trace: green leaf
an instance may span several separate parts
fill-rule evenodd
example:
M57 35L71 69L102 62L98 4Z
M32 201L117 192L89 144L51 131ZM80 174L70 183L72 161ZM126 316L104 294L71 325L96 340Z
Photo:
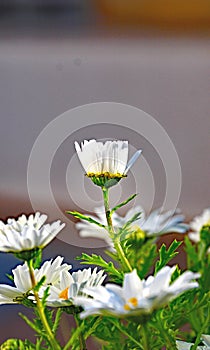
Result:
M182 243L183 242L178 242L175 240L174 240L167 250L165 244L162 244L161 248L159 250L159 259L156 263L155 268L155 274L159 271L171 260L179 253L175 251Z
M37 293L41 287L44 283L46 279L46 276L42 276L42 277L38 283L36 285L34 289Z
M19 313L19 315L28 325L30 327L38 334L41 335L43 335L42 328L37 327L35 323L34 324L31 320L30 321L28 317L21 313Z
M53 326L52 328L52 332L55 334L59 327L60 322L63 311L62 308L58 308L58 311L57 309L56 313Z
M87 221L91 223L99 226L100 227L107 229L107 227L99 222L95 220L90 217L80 213L76 211L66 211L66 213L72 215L76 218L78 218L78 219Z
M37 253L34 258L33 262L33 266L35 270L36 269L40 267L42 260L42 249L39 249L37 252Z
M11 275L6 273L6 277L13 282L14 282L14 277Z
M112 214L117 210L125 205L135 198L137 195L138 194L134 194L132 195L126 200L122 202L116 206L112 209L111 210L111 214Z
M44 291L44 293L42 299L42 304L45 306L47 299L48 295L49 297L49 292L50 286L48 286Z
M116 282L120 282L121 283L123 279L123 273L116 268L115 267L113 263L114 262L106 262L102 257L95 254L89 255L83 252L81 256L76 258L76 260L82 260L81 264L86 264L99 266L103 268L109 275L110 278Z

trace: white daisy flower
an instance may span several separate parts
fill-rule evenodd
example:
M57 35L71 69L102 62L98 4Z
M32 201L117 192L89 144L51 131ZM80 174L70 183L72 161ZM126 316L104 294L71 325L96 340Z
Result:
M61 223L59 220L50 224L44 224L47 218L47 215L42 215L38 212L34 215L30 215L27 219L25 215L20 216L17 220L13 219L9 219L5 225L1 220L0 223L0 251L5 252L9 252L18 253L23 251L27 251L31 250L35 248L42 248L49 244L63 228L66 225Z
M154 210L147 218L143 207L137 206L128 211L124 217L119 216L115 211L112 217L113 226L117 229L122 228L124 224L130 220L136 213L141 213L140 219L135 221L131 226L131 230L140 230L144 232L147 237L152 236L159 236L171 232L185 233L188 229L188 225L183 222L185 217L177 212L168 211L162 214L160 213L160 209ZM113 244L106 229L99 227L94 224L84 220L81 221L75 224L75 225L78 230L81 237L90 237L103 239L107 244L108 246L113 247ZM106 225L106 218L105 211L103 207L99 207L94 210L97 216L90 216L95 220L99 222L104 225Z
M88 294L91 298L84 297L84 296L75 298L74 303L84 308L84 312L81 313L81 318L84 318L90 315L101 314L108 314L120 317L132 316L140 314L147 314L157 309L187 290L198 287L198 283L193 281L195 279L200 277L200 274L189 271L185 272L170 284L172 275L176 268L176 266L171 267L165 266L155 276L150 276L145 280L141 280L138 276L136 270L126 274L125 275L122 287L114 284L107 284L105 287L101 286L89 288L84 288L84 293Z
M202 340L204 345L200 346L197 347L197 350L210 350L210 335L205 335L203 334L202 336ZM176 341L177 349L180 350L190 350L191 348L191 347L195 344L182 341Z
M103 177L106 181L114 178L116 181L115 183L125 176L140 155L142 151L138 150L128 162L128 141L106 141L105 143L97 141L94 139L88 141L86 140L83 141L80 146L78 142L75 142L75 148L81 163L85 171L87 176L92 178L93 181L98 185L103 185ZM101 181L98 180L101 178Z
M68 271L62 271L60 274L60 279L58 283L52 285L49 291L49 295L47 299L47 305L53 307L61 307L71 305L74 301L75 297L83 295L83 288L86 287L88 288L101 285L106 277L103 270L98 271L96 267L92 272L91 267L87 269L79 270L70 274ZM42 288L41 293L43 294L45 288Z
M174 211L168 211L164 213L161 213L161 208L152 211L146 218L146 214L144 210L141 206L136 206L128 211L124 218L121 217L116 214L115 221L119 223L117 224L121 227L127 222L136 214L140 212L141 216L139 220L135 221L134 228L139 228L145 232L146 236L159 236L170 232L185 233L188 229L188 225L183 223L185 217L179 213L178 209L174 214Z
M10 304L19 303L20 300L30 292L33 294L32 290L32 284L29 272L28 266L26 263L22 265L19 265L12 271L14 279L14 286L4 284L0 284L0 304ZM35 269L34 271L35 279L38 283L44 275L46 278L43 285L47 286L53 284L59 283L60 276L60 272L67 271L73 267L63 262L63 257L58 256L56 259L44 262L40 269Z
M196 216L190 224L190 228L191 228L193 232L190 232L189 235L190 239L196 243L200 241L200 232L203 226L208 225L210 225L210 208L206 208L200 216Z

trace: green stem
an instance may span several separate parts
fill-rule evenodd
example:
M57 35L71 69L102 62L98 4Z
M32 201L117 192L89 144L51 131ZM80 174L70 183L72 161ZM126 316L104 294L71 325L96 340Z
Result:
M32 264L32 260L31 260L29 261L28 262L29 272L31 280L33 290L35 299L36 301L37 309L39 314L40 320L41 320L46 333L47 337L52 349L55 350L60 350L61 348L60 346L54 337L54 336L46 318L43 304L42 303L40 300L38 293L35 289L37 283L36 283L33 266Z
M151 349L150 346L149 337L148 333L147 326L146 324L142 324L141 329L142 341L143 345L143 349L145 350L149 350Z
M81 324L75 331L66 344L63 349L63 350L67 350L70 349L70 348L75 342L78 338L80 333L83 329L83 326L85 325Z
M114 230L112 222L111 213L111 211L109 207L109 190L105 187L102 188L103 194L104 202L106 217L109 231L111 236L114 236Z
M87 350L85 340L83 336L83 333L81 332L79 332L79 336L78 334L80 346L80 350ZM79 320L78 313L77 315L75 312L74 317L76 324L77 328L79 328L81 323L80 322L80 318Z
M109 207L109 191L106 187L102 187L104 202L106 216L108 228L110 236L113 240L114 244L114 246L117 252L123 267L124 267L125 271L132 271L132 268L127 258L126 257L121 245L120 242L119 238L117 237L116 236L112 222L111 213L111 211Z
M84 327L84 322L82 323L80 323L75 331L66 344L63 349L63 350L67 350L71 348L71 347L76 341L82 332ZM101 317L98 317L94 322L92 326L90 326L88 330L85 334L85 338L87 339L92 333L100 323L101 321Z

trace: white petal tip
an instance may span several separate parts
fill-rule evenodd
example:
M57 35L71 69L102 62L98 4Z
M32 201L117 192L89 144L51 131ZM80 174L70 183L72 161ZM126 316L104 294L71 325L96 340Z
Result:
M139 157L141 155L142 151L143 150L140 150L136 151L136 152L129 161L125 170L124 174L126 175L127 173Z

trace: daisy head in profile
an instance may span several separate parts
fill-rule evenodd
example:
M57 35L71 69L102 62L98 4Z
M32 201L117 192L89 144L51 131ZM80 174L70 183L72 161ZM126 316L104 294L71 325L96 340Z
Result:
M50 224L45 224L47 219L47 215L37 212L27 217L25 215L21 215L18 219L10 218L7 220L7 224L0 220L0 252L7 252L15 254L19 258L25 260L29 260L34 257L39 249L42 249L52 241L63 228L64 228L65 224L60 222L60 220L54 222Z
M118 140L114 141L106 141L105 143L97 141L94 139L88 140L90 141L84 140L79 146L79 142L75 142L75 148L81 163L86 173L86 176L90 177L95 184L102 187L104 186L108 188L118 183L120 179L127 176L127 173L132 166L140 155L142 151L138 150L128 162L128 141L122 141Z
M74 300L76 297L84 295L82 290L85 288L89 288L99 286L101 285L106 277L106 275L103 270L97 271L97 267L92 270L91 268L80 270L70 273L67 269L63 269L60 274L60 279L55 283L51 283L49 290L49 294L46 301L47 306L52 307L63 307L68 306L74 304ZM41 297L44 295L44 292L48 286L46 284L40 291Z

